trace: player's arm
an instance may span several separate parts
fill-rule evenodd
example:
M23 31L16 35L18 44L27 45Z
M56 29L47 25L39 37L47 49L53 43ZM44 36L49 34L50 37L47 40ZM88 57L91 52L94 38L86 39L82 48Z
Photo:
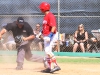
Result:
M33 35L31 35L27 37L23 37L23 39L24 41L28 41L34 39L36 37Z
M50 15L49 17L51 29L51 32L54 33L56 29L56 19L54 15Z
M0 32L0 39L1 39L3 34L7 32L7 30L6 29L2 29Z
M51 31L49 35L49 36L51 39L53 35L56 30L56 20L54 15L50 15L49 17L50 23L49 25L51 26Z
M56 26L52 26L50 34L49 33L48 37L52 38L53 35L56 29Z
M51 31L53 34L55 32L56 28L56 26L52 26Z
M33 30L29 24L27 23L29 26L28 25L28 30L27 31L29 36L27 37L23 37L24 42L25 41L29 41L34 39L35 37L34 32L33 34Z

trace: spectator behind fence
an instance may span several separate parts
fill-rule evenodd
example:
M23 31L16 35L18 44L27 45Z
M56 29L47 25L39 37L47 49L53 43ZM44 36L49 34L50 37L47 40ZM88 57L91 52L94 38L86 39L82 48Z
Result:
M40 24L36 24L36 28L34 30L33 28L33 33L34 33L36 37L33 42L33 44L34 42L37 47L37 49L38 47L41 52L43 49L43 41L40 37L42 33L41 34L40 28Z
M88 38L87 50L85 51L90 52L92 52L94 50L97 52L99 52L97 47L97 43L98 41L96 37L92 36L89 40Z
M52 45L53 47L52 48L53 50L52 51L58 52L59 48L60 41L59 41L58 37L59 33L57 31L54 37L55 39Z
M7 43L5 43L8 49L11 50L15 50L16 48L16 44L13 37L13 35L10 31L8 38L6 39L8 39Z
M74 43L75 41L73 48L73 52L77 52L76 51L78 47L79 45L80 47L80 48L84 54L85 50L84 46L86 42L88 39L88 33L89 32L85 31L84 26L85 25L81 24L78 26L78 30L75 31L74 38Z
M3 39L5 40L2 41L3 49L8 50L12 50L16 48L16 44L14 40L13 35L11 31L8 32L3 35ZM5 23L6 24L2 24L2 29L6 29L5 28L7 24Z

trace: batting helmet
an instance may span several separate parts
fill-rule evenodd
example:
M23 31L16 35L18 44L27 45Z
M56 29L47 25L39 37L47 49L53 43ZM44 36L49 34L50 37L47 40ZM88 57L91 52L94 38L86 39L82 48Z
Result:
M44 12L50 10L50 4L46 2L42 2L39 7L42 12Z

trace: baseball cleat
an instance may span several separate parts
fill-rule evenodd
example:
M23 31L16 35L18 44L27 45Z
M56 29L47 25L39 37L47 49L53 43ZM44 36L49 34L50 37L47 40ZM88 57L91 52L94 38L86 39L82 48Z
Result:
M61 70L62 69L58 66L54 67L53 69L51 69L50 73L54 73L53 72Z
M47 68L43 70L40 72L46 73L50 73L51 69L49 68Z
M23 70L23 67L22 66L18 66L17 65L16 70Z

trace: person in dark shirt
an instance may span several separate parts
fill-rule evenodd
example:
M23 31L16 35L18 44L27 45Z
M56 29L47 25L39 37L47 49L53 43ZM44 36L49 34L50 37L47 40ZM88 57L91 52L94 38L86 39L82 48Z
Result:
M88 39L88 34L86 30L85 32L84 26L85 25L81 24L78 26L78 30L75 31L74 37L74 41L75 43L73 48L73 52L76 52L78 46L80 46L80 47L82 51L82 52L86 52L85 51L84 45L85 43Z
M40 38L42 34L40 28L40 24L36 24L36 26L34 30L33 28L33 32L36 37L33 42L33 45L35 42L35 46L39 48L36 49L40 49L38 50L43 51L43 38Z
M22 70L23 68L24 57L27 59L25 60L36 62L34 61L41 62L42 62L43 58L40 56L36 55L32 55L30 48L30 45L32 41L35 37L33 31L33 30L30 25L26 22L24 20L22 17L18 17L17 21L15 21L12 23L8 23L5 27L5 28L1 30L0 35L0 40L2 37L2 35L8 31L12 31L13 36L16 44L17 52L17 58L16 62L17 60L17 65L16 70Z

